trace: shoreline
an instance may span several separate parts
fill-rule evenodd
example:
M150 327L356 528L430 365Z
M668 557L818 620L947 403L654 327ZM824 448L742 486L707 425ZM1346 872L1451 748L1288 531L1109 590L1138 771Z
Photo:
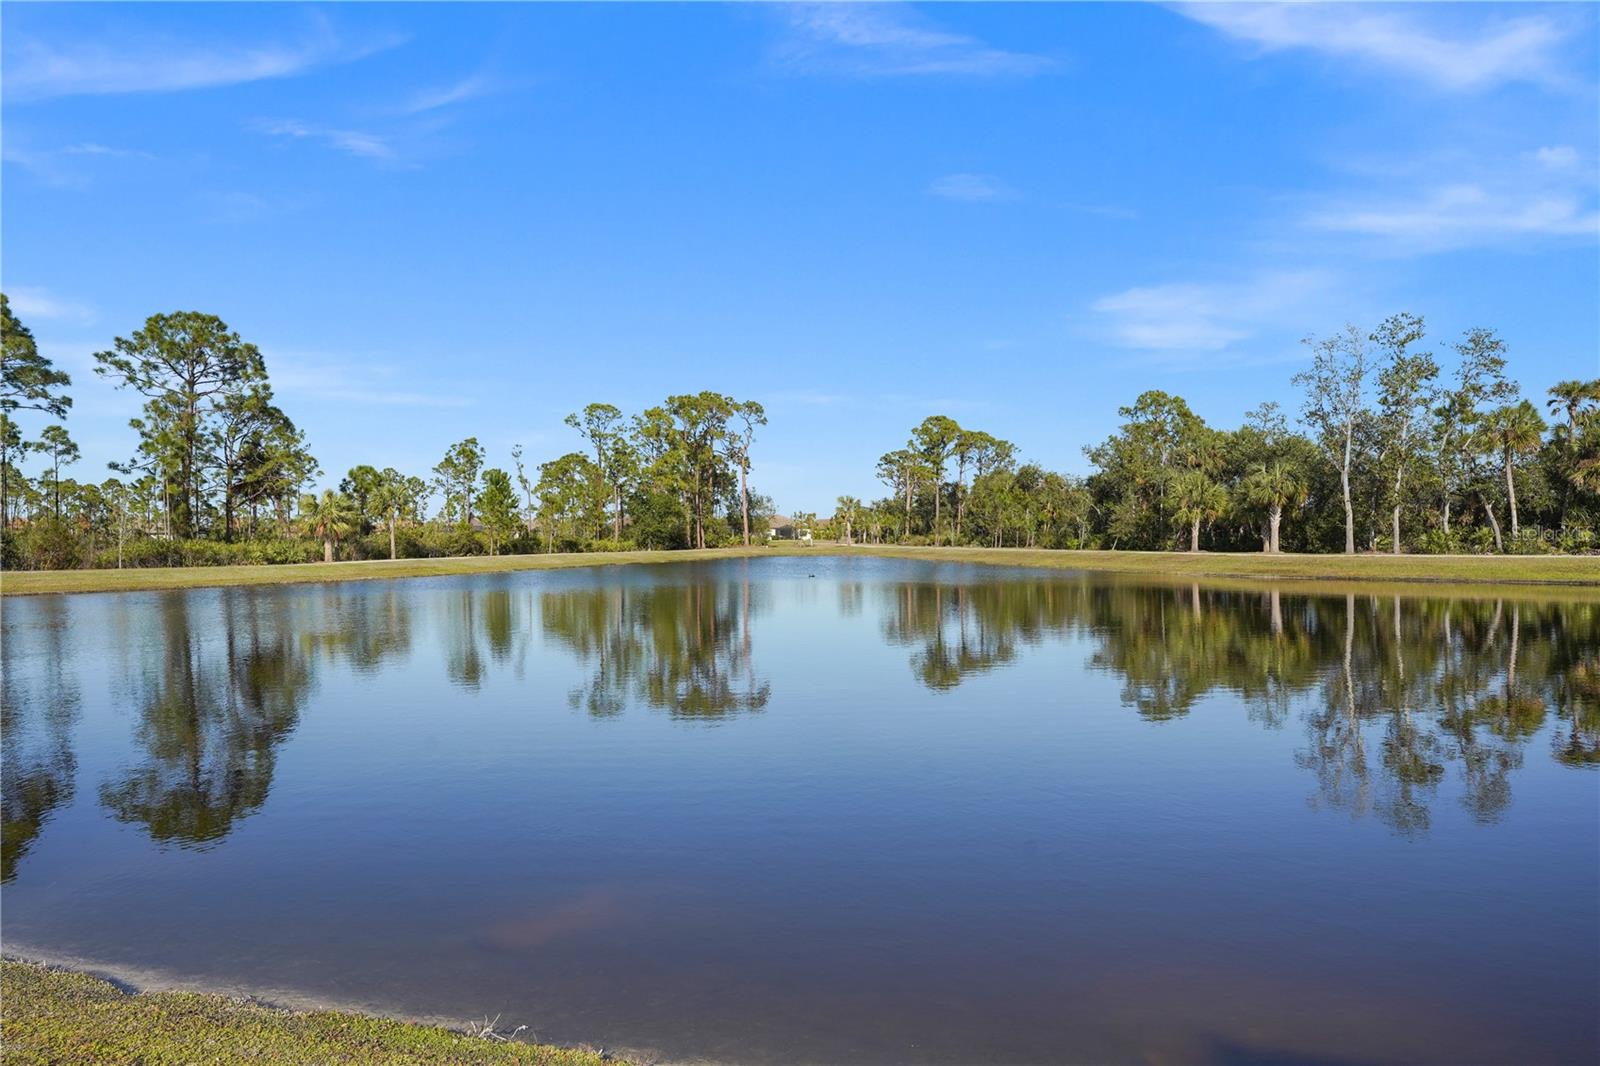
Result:
M840 544L829 542L804 546L787 542L778 545L686 550L456 557L267 565L106 570L10 571L0 576L0 597L362 581L763 557L846 556L877 557L1104 574L1164 581L1302 586L1327 591L1327 584L1445 586L1476 593L1497 588L1600 589L1600 556L1309 555L1250 553L1197 553Z
M510 1035L521 1022L499 1018L492 1035L476 1035L466 1029L475 1023L464 1019L393 1010L374 1003L362 1003L278 988L197 978L131 965L107 964L81 957L8 946L0 958L6 977L8 1003L13 1006L20 999L9 985L20 978L54 984L52 975L64 975L69 983L117 1009L141 1010L144 1005L171 1000L186 1012L201 1015L185 1025L206 1025L219 1018L218 1035L227 1034L223 1024L230 1012L248 1015L242 1021L248 1025L318 1023L318 1028L380 1026L398 1040L430 1045L446 1041L451 1055L484 1055L484 1061L522 1061L558 1066L598 1066L602 1063L633 1064L647 1062L673 1066L650 1050L554 1044ZM8 1062L14 1053L27 1062L28 1042L12 1039L19 1019L30 1037L42 1021L23 1011L20 1019L8 1008L4 1046ZM678 1061L674 1066L709 1066Z

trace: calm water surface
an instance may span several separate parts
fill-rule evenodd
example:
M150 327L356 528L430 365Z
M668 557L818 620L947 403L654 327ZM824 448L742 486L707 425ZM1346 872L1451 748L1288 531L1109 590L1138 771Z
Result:
M9 949L423 1015L531 1024L540 1038L732 1061L1580 1062L1600 1049L1600 607L1594 598L1440 599L1222 591L890 560L815 557L295 587L9 599L4 602L4 935Z

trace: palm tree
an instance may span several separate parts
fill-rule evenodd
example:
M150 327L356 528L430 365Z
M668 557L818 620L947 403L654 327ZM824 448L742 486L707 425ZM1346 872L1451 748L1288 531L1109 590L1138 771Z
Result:
M1550 389L1547 407L1552 417L1564 413L1566 417L1566 433L1574 434L1580 424L1585 424L1600 413L1600 378L1588 381L1570 380L1560 382Z
M1189 469L1172 478L1173 498L1176 504L1175 518L1190 523L1190 552L1200 552L1199 537L1202 522L1213 520L1221 514L1227 503L1227 493L1223 487L1210 479L1201 469Z
M1485 421L1483 432L1487 440L1499 452L1503 466L1508 496L1511 538L1515 541L1519 527L1514 475L1515 457L1535 452L1539 447L1546 424L1531 402L1524 400L1517 404L1501 406L1490 412Z
M1279 529L1284 506L1303 504L1308 496L1304 480L1296 470L1282 463L1261 464L1246 477L1244 484L1246 499L1253 505L1267 508L1270 533L1264 551L1275 554L1279 552Z
M320 498L310 494L303 495L300 500L301 524L305 534L321 538L324 546L324 561L332 563L334 556L334 546L338 539L349 534L356 526L358 519L353 503L345 495L326 489Z
M860 500L855 497L846 495L838 497L835 519L841 526L843 531L842 543L853 544L853 529L857 514L861 506Z
M1600 473L1600 455L1594 454L1600 441L1600 378L1588 381L1574 380L1562 381L1550 389L1547 405L1552 417L1565 414L1566 422L1555 426L1553 435L1558 446L1566 482L1562 487L1560 506L1560 522L1564 526L1574 487L1580 490L1592 487Z
M393 561L397 556L396 545L396 529L399 513L409 505L409 493L403 477L390 468L386 468L372 497L372 506L380 513L384 515L389 537L389 558Z

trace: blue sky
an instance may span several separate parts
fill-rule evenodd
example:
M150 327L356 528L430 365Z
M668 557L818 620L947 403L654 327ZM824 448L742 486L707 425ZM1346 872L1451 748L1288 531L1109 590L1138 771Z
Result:
M137 398L94 378L91 355L159 310L217 313L263 350L282 405L305 429L330 481L359 461L426 474L451 442L475 434L503 467L515 442L540 461L581 445L560 418L596 399L634 411L671 393L711 388L767 405L753 482L786 509L830 509L835 494L881 495L872 464L926 414L943 413L1017 441L1025 457L1074 472L1141 389L1173 390L1219 426L1266 398L1293 406L1301 336L1408 310L1426 315L1436 349L1475 325L1499 329L1525 392L1600 370L1600 26L1592 6L718 5L3 5L3 286L46 352L74 374L81 478L132 452Z

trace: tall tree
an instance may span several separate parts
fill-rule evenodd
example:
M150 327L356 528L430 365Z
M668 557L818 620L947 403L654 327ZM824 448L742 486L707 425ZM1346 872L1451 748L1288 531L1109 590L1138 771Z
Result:
M475 437L470 437L451 446L434 470L437 486L444 500L444 514L446 521L455 521L462 528L470 528L473 518L473 509L479 475L485 460L485 451Z
M1553 435L1558 454L1561 491L1558 524L1564 527L1575 490L1582 491L1595 474L1600 474L1600 378L1589 380L1568 380L1560 382L1548 390L1547 406L1552 417L1564 416L1564 420L1556 425Z
M620 481L613 477L613 462L619 458L617 443L625 437L619 424L623 413L613 405L602 403L591 403L580 413L569 414L565 419L565 424L577 430L582 437L589 442L595 453L594 469L613 506L613 538L621 540L622 494Z
M853 496L843 495L838 497L836 503L835 522L841 533L840 539L847 545L854 544L854 530L861 507L861 501Z
M646 412L646 416L659 425L664 414L667 450L662 457L667 464L678 467L676 480L684 492L688 508L690 542L696 548L706 547L705 524L717 492L722 456L720 445L726 434L734 403L731 398L711 391L669 396L664 407Z
M1508 501L1511 536L1514 542L1519 532L1519 518L1514 471L1518 457L1534 452L1539 448L1545 428L1544 420L1531 402L1525 399L1518 403L1504 405L1489 413L1483 424L1484 435L1499 455L1503 469Z
M1498 403L1510 397L1516 389L1505 377L1505 344L1491 329L1475 328L1467 331L1453 347L1457 356L1457 365L1452 387L1441 390L1434 412L1435 419L1433 448L1440 478L1442 527L1446 536L1450 535L1452 510L1455 495L1472 472L1476 460L1478 424L1483 416L1484 405Z
M16 465L34 446L24 440L19 425L6 413L0 410L0 527L8 526L10 519L10 500L14 483L20 475Z
M1355 553L1355 521L1351 491L1351 473L1356 433L1368 413L1364 401L1364 389L1369 370L1367 339L1355 325L1347 325L1343 331L1323 339L1307 338L1305 342L1312 350L1312 367L1295 375L1293 381L1306 392L1302 410L1305 421L1315 429L1320 440L1339 472L1345 517L1345 554Z
M878 461L877 476L889 486L896 500L903 499L903 520L901 524L901 536L909 534L911 526L911 515L913 491L918 479L917 472L921 459L911 446L884 454Z
M739 472L739 487L744 546L751 544L750 521L750 496L748 486L748 476L751 465L751 453L756 427L767 425L767 419L762 405L754 401L733 402L726 449L729 460Z
M79 459L81 452L64 427L58 424L50 424L43 429L37 449L49 457L51 464L51 472L53 495L53 514L58 521L61 517L61 488L60 469L62 465L70 465Z
M251 511L253 530L255 506L277 495L296 494L312 472L292 469L316 462L304 453L303 436L279 407L273 405L271 387L262 381L227 393L219 400L210 439L223 492L223 538L230 541L235 534L236 514L242 505ZM292 478L292 485L283 484Z
M1167 490L1172 477L1185 466L1204 466L1211 448L1199 444L1211 432L1182 398L1159 390L1148 390L1117 412L1125 420L1115 435L1084 452L1100 470L1091 480L1091 487L1109 515L1108 527L1114 548L1119 543L1164 550L1174 547Z
M590 489L597 477L593 461L582 453L572 452L539 466L540 476L535 490L540 502L540 517L546 533L547 551L553 551L555 534L559 528L575 538L586 517L586 506L592 499Z
M376 514L381 515L387 527L389 546L389 559L394 560L397 556L397 527L400 517L411 506L410 491L406 478L390 466L380 472L369 502Z
M12 314L7 296L0 292L0 413L9 413L23 408L44 412L58 418L65 418L73 400L62 391L70 383L70 376L66 372L56 369L51 360L40 354L31 331Z
M113 381L118 388L129 387L147 397L146 416L139 426L152 450L176 477L170 514L175 535L186 537L194 535L201 507L201 463L207 423L220 396L267 377L261 354L216 316L193 312L152 315L131 338L115 337L112 349L95 353L96 373Z
M497 555L500 545L511 537L519 524L517 514L517 498L509 475L501 469L491 468L483 473L483 487L477 498L477 509L485 531L489 538L491 555Z
M1433 384L1440 370L1431 353L1410 351L1412 346L1424 336L1424 319L1404 313L1388 317L1368 339L1378 348L1380 364L1378 375L1378 431L1381 458L1391 512L1392 554L1401 554L1401 514L1405 502L1404 487L1406 475L1422 460L1427 416L1434 399Z
M939 544L939 527L946 466L959 444L962 434L961 428L955 420L943 415L928 416L914 429L908 447L917 454L928 471L933 489L934 508L932 538L935 545Z
M375 498L383 479L379 470L368 464L360 464L350 469L340 483L339 490L350 498L358 516L359 529L362 535L372 530L380 513L375 504Z

